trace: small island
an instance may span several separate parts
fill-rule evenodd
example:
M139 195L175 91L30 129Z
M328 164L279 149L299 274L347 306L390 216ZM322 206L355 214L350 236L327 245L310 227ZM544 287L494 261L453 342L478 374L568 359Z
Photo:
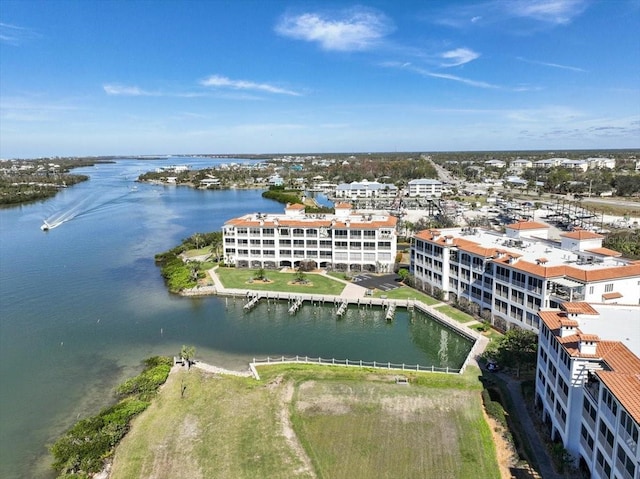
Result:
M68 173L75 168L93 166L99 163L112 163L113 160L106 158L45 158L33 160L0 160L0 206L12 206L45 199L55 196L59 190L87 180L90 176Z

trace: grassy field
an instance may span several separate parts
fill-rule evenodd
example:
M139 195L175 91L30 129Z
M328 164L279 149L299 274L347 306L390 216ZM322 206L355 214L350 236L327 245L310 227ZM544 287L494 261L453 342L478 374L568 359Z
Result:
M295 273L283 273L270 270L266 272L269 282L257 281L253 279L257 270L246 269L242 268L219 268L215 271L225 288L240 289L245 289L267 291L274 291L298 293L340 295L345 285L341 282L335 280L323 275L306 273L306 279L310 282L306 285L298 284L291 284L295 279Z
M453 319L461 323L467 323L475 319L470 315L451 306L447 305L443 305L436 308L438 310Z
M174 372L153 404L135 420L131 431L117 448L110 479L138 477L169 478L348 478L498 478L499 474L494 445L482 412L478 369L472 367L463 375L407 374L411 385L396 385L392 374L370 370L294 365L260 367L261 380L214 375L196 369Z
M415 289L405 286L400 286L400 287L392 290L386 291L375 290L373 297L379 297L384 296L390 299L403 299L418 300L428 305L433 305L442 302L429 296Z

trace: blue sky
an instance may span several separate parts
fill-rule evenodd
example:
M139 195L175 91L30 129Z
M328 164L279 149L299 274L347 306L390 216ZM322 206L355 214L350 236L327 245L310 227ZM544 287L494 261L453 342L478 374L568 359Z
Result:
M260 0L196 1L20 1L0 0L0 158L48 156L195 153L230 153L598 149L640 147L640 0L532 0L317 2Z

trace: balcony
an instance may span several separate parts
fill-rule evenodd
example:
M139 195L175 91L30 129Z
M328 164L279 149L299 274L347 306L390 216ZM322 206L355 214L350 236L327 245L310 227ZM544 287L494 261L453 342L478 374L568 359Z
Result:
M594 404L598 405L599 392L600 384L597 380L595 381L587 381L584 386L584 390L585 390L592 400Z

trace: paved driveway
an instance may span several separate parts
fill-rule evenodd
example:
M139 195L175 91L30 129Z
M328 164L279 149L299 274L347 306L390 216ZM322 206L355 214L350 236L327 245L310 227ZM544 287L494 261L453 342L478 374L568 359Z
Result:
M389 291L397 288L401 286L400 281L400 277L396 274L386 274L380 275L368 273L362 273L353 277L352 282L362 287L369 289L377 289L383 291Z

